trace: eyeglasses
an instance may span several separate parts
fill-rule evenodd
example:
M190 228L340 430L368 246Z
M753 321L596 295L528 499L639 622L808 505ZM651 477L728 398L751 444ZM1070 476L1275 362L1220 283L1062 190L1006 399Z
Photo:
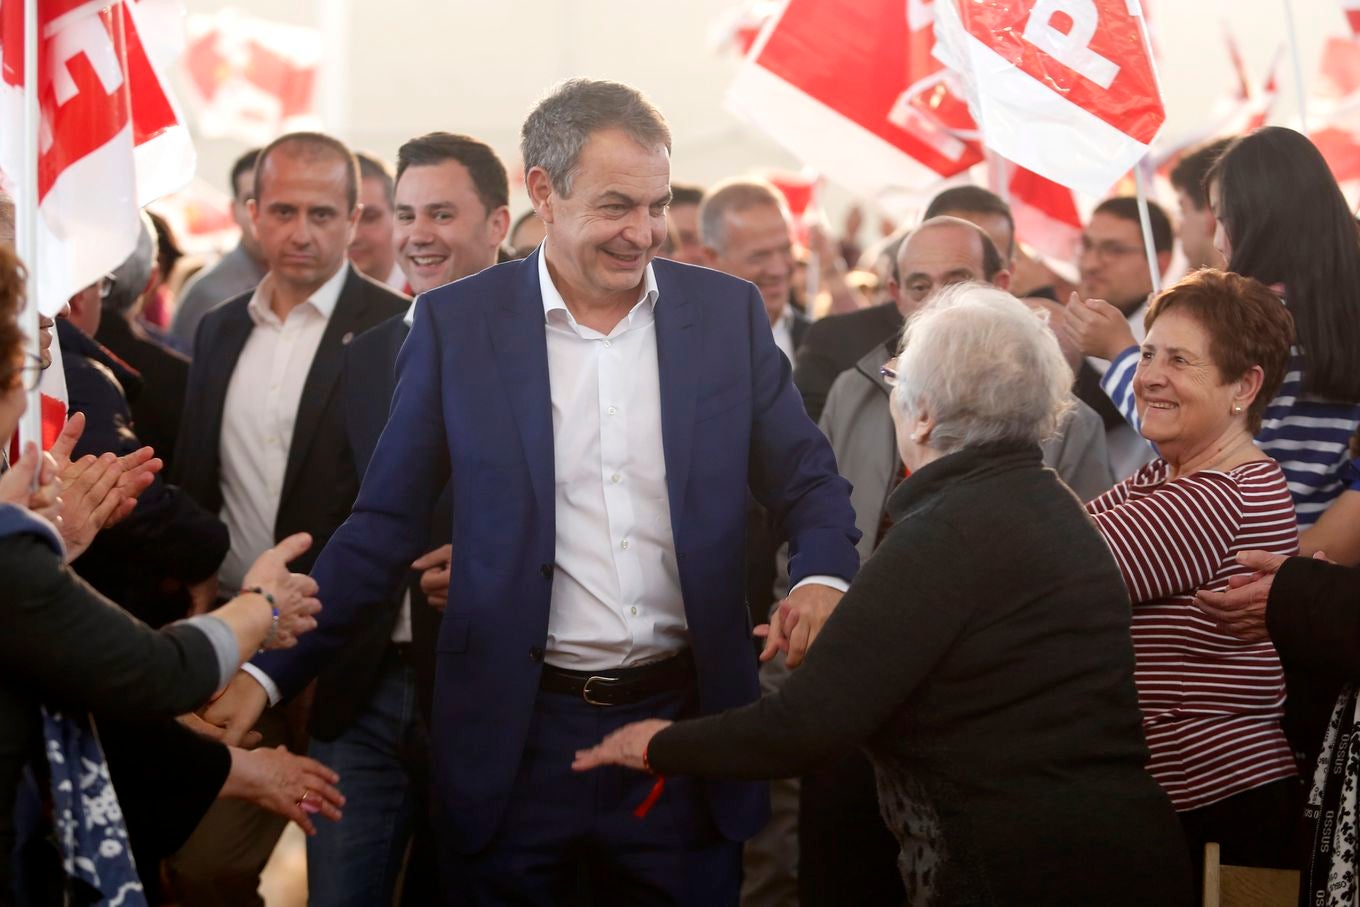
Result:
M12 389L16 375L21 376L22 385L24 390L29 391L36 389L39 383L44 366L40 357L25 353L23 364L14 367L3 373L2 386Z
M898 376L893 364L896 360L889 360L889 363L884 364L879 371L881 377L886 384L891 387L896 386Z
M1142 247L1129 245L1110 240L1097 242L1093 242L1087 237L1083 236L1080 241L1080 251L1082 255L1093 253L1102 260L1109 260L1143 252Z

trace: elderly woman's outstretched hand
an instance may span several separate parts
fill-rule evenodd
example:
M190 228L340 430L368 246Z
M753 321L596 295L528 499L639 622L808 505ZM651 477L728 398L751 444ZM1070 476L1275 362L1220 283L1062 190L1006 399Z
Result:
M251 567L244 578L243 589L260 588L272 596L279 613L277 631L272 639L266 642L265 649L289 648L296 644L298 636L317 627L315 616L322 606L316 596L319 587L310 576L289 572L288 564L306 552L312 544L311 535L299 533L288 537L261 555Z
M577 751L571 768L576 771L585 771L608 765L617 765L641 771L651 771L647 761L647 751L652 738L673 722L659 719L649 719L627 725L605 737L603 741L590 749Z

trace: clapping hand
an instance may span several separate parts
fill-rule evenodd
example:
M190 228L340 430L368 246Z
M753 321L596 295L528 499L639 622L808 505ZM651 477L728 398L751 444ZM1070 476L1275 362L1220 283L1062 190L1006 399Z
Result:
M1125 316L1117 308L1104 300L1094 299L1083 300L1074 291L1070 296L1061 326L1062 338L1072 347L1089 356L1112 360L1124 350L1137 344Z
M144 447L115 459L119 469L107 494L114 498L111 506L101 512L103 521L96 524L93 531L115 525L130 514L135 507L138 496L150 486L163 467L163 463L150 447ZM78 412L71 415L49 452L53 458L64 486L73 483L82 472L76 468L76 463L85 463L97 459L89 456L73 463L70 456L83 433L86 423L84 414ZM86 479L93 486L102 476L102 470L111 468L106 458L114 455L107 454L99 458L101 472L92 473ZM82 523L92 520L83 503L80 511L67 512L67 522L74 522L77 516ZM107 504L103 498L87 502L89 511Z

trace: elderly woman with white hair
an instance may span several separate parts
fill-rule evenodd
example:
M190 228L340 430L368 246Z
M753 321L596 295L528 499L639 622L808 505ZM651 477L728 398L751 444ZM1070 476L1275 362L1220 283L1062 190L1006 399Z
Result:
M882 814L901 844L900 866L911 904L1177 905L1192 902L1189 864L1171 804L1149 775L1134 683L1129 604L1117 566L1077 499L1042 462L1039 442L1054 429L1067 404L1071 373L1052 334L1023 304L996 288L969 284L947 289L907 323L901 357L884 374L895 382L893 413L900 452L911 473L889 500L894 524L821 631L805 662L778 692L744 708L685 722L646 721L625 727L576 758L578 771L613 763L665 774L755 779L799 775L854 746L863 745L876 765Z

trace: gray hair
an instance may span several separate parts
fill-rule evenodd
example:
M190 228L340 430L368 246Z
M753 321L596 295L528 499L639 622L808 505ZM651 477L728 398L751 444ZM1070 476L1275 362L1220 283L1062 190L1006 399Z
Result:
M139 215L139 232L135 250L111 273L115 281L102 301L103 309L121 314L127 312L135 306L147 285L157 261L157 243L155 230L151 220L144 210Z
M737 178L721 183L707 191L701 200L698 213L700 236L703 243L720 251L724 249L727 240L725 219L728 212L738 212L762 205L770 205L779 209L787 223L790 218L785 198L775 186L765 180L748 178Z
M590 136L599 130L616 129L624 131L640 145L649 149L663 144L669 154L672 143L669 128L660 112L648 99L635 89L621 83L577 78L563 82L537 104L524 123L521 133L521 151L526 177L533 167L542 167L550 177L554 190L563 197L568 197L581 152Z
M909 420L924 408L936 421L927 445L943 453L996 441L1038 443L1054 434L1070 406L1070 391L1074 376L1045 320L1007 292L976 281L944 287L909 320L904 330L893 401Z

